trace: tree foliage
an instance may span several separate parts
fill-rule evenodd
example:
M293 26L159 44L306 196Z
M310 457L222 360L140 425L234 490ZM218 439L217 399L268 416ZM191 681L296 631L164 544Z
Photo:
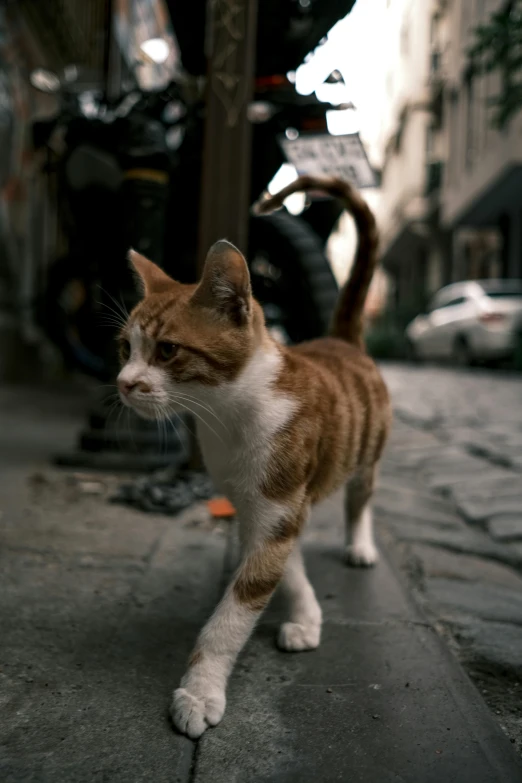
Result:
M493 122L500 129L504 128L522 108L522 0L507 0L500 9L492 13L487 22L478 26L474 31L475 40L468 52L470 74L499 71L501 75L501 89L497 95L487 100L494 107Z

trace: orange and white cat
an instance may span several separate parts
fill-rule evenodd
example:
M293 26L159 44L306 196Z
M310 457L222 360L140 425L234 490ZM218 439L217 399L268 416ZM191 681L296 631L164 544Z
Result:
M311 650L320 644L322 613L305 571L298 540L312 505L346 484L347 562L368 567L377 561L370 504L375 472L389 429L391 416L387 390L375 365L365 352L362 337L362 310L377 259L378 240L374 216L356 191L344 181L302 177L279 193L257 204L258 213L278 208L291 192L318 189L343 200L358 228L358 247L351 276L341 294L329 337L287 348L275 342L267 332L261 307L252 297L248 267L240 251L226 241L218 241L210 250L198 285L181 285L144 257L132 251L129 258L141 283L143 296L121 333L122 368L117 380L122 401L144 417L167 418L182 409L197 412L199 439L205 463L217 488L231 499L238 512L241 555L239 566L216 610L200 634L170 709L176 727L193 739L221 721L225 710L227 682L237 657L278 584L288 600L288 619L279 628L278 646L285 651Z

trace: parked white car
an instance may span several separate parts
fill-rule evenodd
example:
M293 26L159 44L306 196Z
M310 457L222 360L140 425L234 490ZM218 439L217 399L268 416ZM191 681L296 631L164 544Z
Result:
M445 287L435 294L426 313L418 316L407 326L406 334L413 356L422 359L450 359L461 365L468 365L475 361L495 360L509 357L515 350L517 335L522 328L522 280L479 280L459 282Z

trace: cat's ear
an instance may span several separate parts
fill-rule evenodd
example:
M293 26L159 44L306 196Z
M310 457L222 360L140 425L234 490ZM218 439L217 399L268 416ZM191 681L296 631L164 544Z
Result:
M191 300L198 305L213 309L225 315L238 325L245 325L250 318L252 311L252 298L250 276L245 258L237 248L226 240L220 240L211 247L206 258L201 280Z
M141 293L145 296L157 293L162 293L170 289L176 285L175 281L171 278L158 266L144 256L132 249L128 251L128 259L133 270Z

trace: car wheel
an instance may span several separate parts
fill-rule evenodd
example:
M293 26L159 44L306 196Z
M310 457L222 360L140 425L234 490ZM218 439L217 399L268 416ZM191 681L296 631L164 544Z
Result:
M470 367L473 363L473 358L468 341L465 336L458 336L455 340L453 346L452 355L453 363L460 367Z

